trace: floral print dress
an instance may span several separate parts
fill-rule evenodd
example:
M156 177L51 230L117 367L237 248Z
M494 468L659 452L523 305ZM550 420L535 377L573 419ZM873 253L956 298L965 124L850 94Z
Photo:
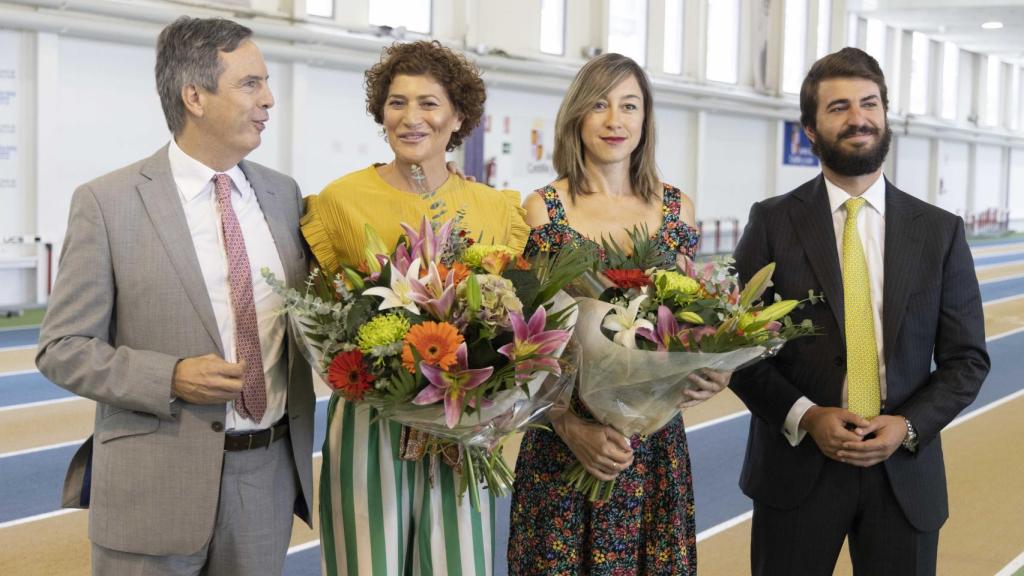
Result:
M526 432L517 461L511 516L511 531L508 549L509 574L518 576L547 575L696 575L696 535L690 462L682 418L678 416L656 434L630 438L634 454L634 464L619 474L612 497L608 501L592 503L562 480L562 474L576 459L557 433L537 429ZM535 191L544 198L550 222L533 230L526 247L527 255L557 251L563 246L591 242L568 224L563 206L553 186ZM700 234L680 219L680 190L665 184L663 195L663 222L656 234L666 251L682 253L693 257ZM573 409L585 417L591 414L574 394Z

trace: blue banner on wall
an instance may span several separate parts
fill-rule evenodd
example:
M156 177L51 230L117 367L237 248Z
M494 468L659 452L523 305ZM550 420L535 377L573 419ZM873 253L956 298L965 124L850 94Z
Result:
M819 164L818 158L813 154L811 143L804 132L800 122L786 121L783 139L783 164L788 165L812 167L817 167Z

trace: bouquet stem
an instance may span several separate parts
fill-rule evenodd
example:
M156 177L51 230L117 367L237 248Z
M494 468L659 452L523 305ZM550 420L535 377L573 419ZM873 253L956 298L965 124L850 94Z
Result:
M480 497L479 492L481 480L495 497L501 497L510 493L514 479L514 475L502 456L501 445L490 451L483 448L472 446L464 448L459 495L460 499L468 490L471 505L475 511L480 511Z
M605 481L600 480L588 472L581 463L576 462L564 473L563 477L576 491L587 495L589 502L605 501L611 498L615 485L615 480Z

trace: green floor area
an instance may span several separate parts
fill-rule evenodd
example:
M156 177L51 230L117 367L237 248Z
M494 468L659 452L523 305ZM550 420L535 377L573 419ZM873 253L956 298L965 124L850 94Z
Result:
M1011 232L996 236L980 236L967 238L970 245L975 247L984 246L990 244L997 244L1015 240L1024 240L1024 232ZM1020 574L1016 574L1013 576L1024 576Z
M20 315L5 317L3 313L0 313L0 329L7 328L13 328L27 326L36 326L41 323L46 309L32 309L23 311Z

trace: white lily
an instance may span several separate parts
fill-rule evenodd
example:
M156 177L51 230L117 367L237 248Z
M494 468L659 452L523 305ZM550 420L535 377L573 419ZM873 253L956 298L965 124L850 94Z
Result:
M635 342L637 329L642 328L653 330L653 323L643 318L637 318L640 306L648 295L640 295L630 301L628 309L616 304L613 308L613 314L609 314L602 323L602 327L616 333L613 339L616 343L626 348L636 348Z
M412 298L413 290L411 281L417 280L420 269L420 260L416 259L410 264L406 275L402 275L393 264L390 264L390 278L391 284L390 288L380 286L367 289L362 294L381 297L383 300L378 309L382 311L393 308L404 308L414 314L420 314L420 310Z

